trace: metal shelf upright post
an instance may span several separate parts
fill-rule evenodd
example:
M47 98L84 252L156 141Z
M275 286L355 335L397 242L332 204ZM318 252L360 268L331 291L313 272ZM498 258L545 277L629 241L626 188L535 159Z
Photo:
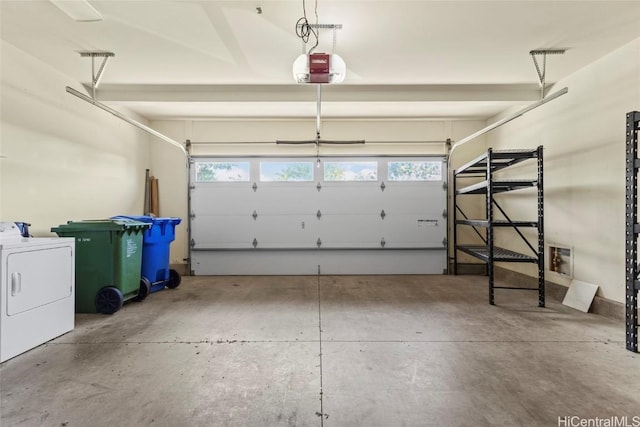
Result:
M543 146L534 149L516 150L488 150L480 156L457 169L453 173L454 221L453 231L454 243L454 274L458 273L458 250L480 259L486 263L489 286L489 304L495 304L494 290L501 289L534 290L538 292L538 306L545 307L544 258L544 208L543 175ZM512 220L496 200L496 194L534 187L537 191L537 207L535 220ZM538 272L538 286L534 288L502 286L496 286L494 279L496 262L536 263ZM533 253L525 254L494 246L496 228L512 228ZM537 159L537 175L535 179L498 179L493 175L498 171L530 159ZM459 196L472 194L485 194L485 217L481 219L470 219L459 206ZM470 245L458 243L457 225L471 226L482 241L483 245ZM532 245L522 232L520 228L535 228L537 232L537 246ZM460 178L480 178L479 182L460 188L457 181ZM498 210L503 219L496 219L494 208ZM481 227L485 230L483 234L477 229Z
M638 170L640 166L640 159L638 159L638 134L640 130L640 111L628 112L626 119L626 264L626 302L625 306L626 312L625 320L626 332L626 349L633 352L638 352L638 292L640 288L638 257L637 243L640 232L640 224L638 224Z

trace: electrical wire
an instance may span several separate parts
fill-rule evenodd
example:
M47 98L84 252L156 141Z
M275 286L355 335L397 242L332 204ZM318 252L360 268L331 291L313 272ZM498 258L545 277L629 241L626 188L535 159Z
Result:
M296 23L296 35L306 44L308 43L311 36L315 37L315 43L308 52L311 54L319 44L319 40L318 33L308 21L307 17L305 0L302 1L303 7L303 15ZM316 27L318 27L317 0L316 0L314 9L316 21Z

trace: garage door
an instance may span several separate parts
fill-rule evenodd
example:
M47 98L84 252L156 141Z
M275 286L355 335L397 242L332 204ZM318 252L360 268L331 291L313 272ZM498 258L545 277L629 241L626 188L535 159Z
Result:
M442 274L446 267L446 163L442 157L402 158L398 157L364 158L269 158L196 158L192 160L190 176L191 238L190 254L192 271L194 275L347 274Z

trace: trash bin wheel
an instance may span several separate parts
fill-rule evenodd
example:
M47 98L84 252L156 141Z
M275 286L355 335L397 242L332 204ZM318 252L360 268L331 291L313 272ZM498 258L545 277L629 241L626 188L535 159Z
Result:
M151 284L149 280L145 277L141 277L138 295L132 300L139 302L143 300L149 295L151 288Z
M168 288L172 289L176 288L180 285L181 281L181 277L179 273L175 270L174 269L170 269L169 274L169 279L166 285Z
M104 287L97 292L95 299L95 304L97 312L104 314L112 314L118 311L122 307L123 303L123 296L120 290L114 287Z

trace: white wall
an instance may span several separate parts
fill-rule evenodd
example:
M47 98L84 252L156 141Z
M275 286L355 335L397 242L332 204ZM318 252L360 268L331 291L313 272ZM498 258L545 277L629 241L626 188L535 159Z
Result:
M600 285L599 295L620 302L624 301L625 283L625 113L640 109L640 39L637 39L556 84L552 92L567 85L569 93L488 134L488 145L496 149L544 147L545 219L545 241L574 247L574 278ZM507 194L501 200L514 217L527 216L529 211L525 195L508 198ZM504 267L536 276L533 266L503 263ZM497 244L515 249L522 248L513 240L498 237ZM567 280L548 273L547 280L568 286ZM532 170L522 167L515 172L526 174ZM553 67L553 60L546 65Z
M120 214L142 214L143 205L145 169L149 167L148 136L135 128L65 92L66 85L81 90L81 83L73 80L2 40L1 51L1 95L0 196L0 221L26 221L32 224L31 233L36 236L54 235L49 229L70 220L105 218Z
M309 140L315 138L316 119L300 120L213 120L191 121L153 121L151 127L178 141L190 140L193 144L192 155L245 156L249 155L292 156L315 156L315 145L296 146L275 144L275 140ZM366 140L366 145L322 146L320 155L403 155L446 154L445 144L426 144L419 141L444 141L448 138L458 140L485 126L485 121L371 120L340 120L322 119L322 138L329 140ZM176 240L171 247L171 263L181 263L188 256L187 235L187 190L188 181L186 164L179 150L165 144L153 144L151 152L151 173L159 179L160 215L183 217L183 224L176 229ZM454 167L485 150L484 137L462 147L451 162ZM238 144L238 142L257 142L254 144ZM403 141L393 143L388 141Z

